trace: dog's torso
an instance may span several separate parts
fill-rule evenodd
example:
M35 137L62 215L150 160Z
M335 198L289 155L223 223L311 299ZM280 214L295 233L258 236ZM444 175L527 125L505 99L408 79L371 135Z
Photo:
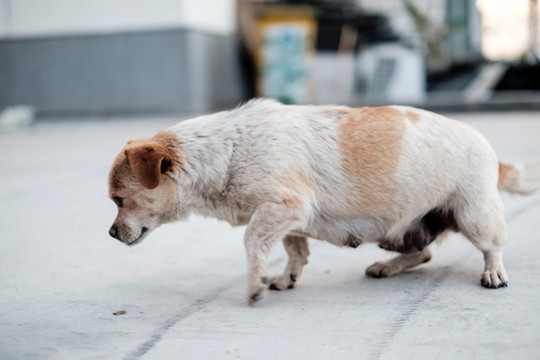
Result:
M468 126L432 113L408 107L367 108L287 106L266 100L252 102L236 110L219 113L183 122L167 130L176 136L185 160L184 171L177 178L179 207L205 216L216 217L235 225L247 224L257 207L265 203L276 203L302 209L302 219L293 233L328 241L337 245L356 246L360 243L400 237L432 209L450 209L452 197L460 193L460 185L472 176L478 176L478 166L485 170L486 181L494 181L498 166L496 156L483 138Z

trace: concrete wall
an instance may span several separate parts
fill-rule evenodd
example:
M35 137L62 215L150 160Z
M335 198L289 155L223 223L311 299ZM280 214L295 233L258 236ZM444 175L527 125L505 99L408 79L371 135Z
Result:
M0 0L0 110L7 106L22 104L33 106L41 116L57 116L88 113L123 113L183 111L201 110L236 105L243 98L234 23L235 0L46 0Z
M188 111L235 105L242 99L236 39L232 36L217 35L184 29L150 31L9 40L0 41L0 109L10 105L25 104L35 107L39 115L57 116L87 113L122 113Z

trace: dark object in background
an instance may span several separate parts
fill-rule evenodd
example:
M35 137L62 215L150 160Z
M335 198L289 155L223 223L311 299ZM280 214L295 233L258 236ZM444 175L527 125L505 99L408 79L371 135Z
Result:
M399 37L392 28L388 18L382 14L368 13L357 6L355 1L351 0L344 0L340 1L330 0L288 0L277 3L283 5L308 5L313 7L317 14L316 19L318 24L317 35L317 51L337 51L339 46L341 36L344 26L350 27L358 32L356 45L356 49L365 44L369 44L393 41L400 41ZM276 4L273 0L267 4Z
M427 89L429 92L438 91L444 91L448 92L452 91L457 92L462 91L467 88L470 84L478 75L481 69L482 62L478 62L476 63L468 63L456 64L442 71L430 74L427 77Z
M400 41L399 37L393 30L387 17L379 14L369 14L356 9L356 11L347 13L341 12L330 12L324 11L318 18L318 25L317 50L332 51L337 51L338 49L343 28L346 26L357 31L357 38L355 46L355 51L365 45L377 43Z
M540 65L528 65L523 66L509 66L502 78L495 87L495 91L516 90L540 90Z

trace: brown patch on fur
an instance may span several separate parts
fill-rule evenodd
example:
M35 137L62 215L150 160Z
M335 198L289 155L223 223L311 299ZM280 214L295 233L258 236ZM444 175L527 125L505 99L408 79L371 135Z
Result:
M186 168L186 161L185 154L183 150L181 145L182 141L178 137L177 135L169 131L164 130L157 133L153 138L157 140L169 150L172 155L172 163L171 172L176 173Z
M412 111L406 111L406 115L407 119L413 123L415 123L419 121L420 120L420 116L419 114Z
M283 199L283 203L286 207L290 209L299 208L301 205L301 201L298 197L292 196L291 197L287 197Z
M169 150L158 142L152 139L138 139L130 142L125 148L125 153L131 167L140 183L145 187L149 189L155 189L159 184L161 174L167 172L171 167L172 159L172 155Z
M501 188L505 186L515 187L519 185L519 173L515 167L511 165L499 162L499 172L498 187Z
M283 201L286 207L291 208L296 208L300 207L302 203L301 198L307 194L313 191L314 184L312 179L308 177L305 173L297 169L289 169L284 172L280 178L280 182L283 186L289 190L288 192L290 195L286 197Z
M183 160L178 141L175 135L167 131L163 131L150 138L138 139L129 141L124 150L124 152L133 171L136 177L143 186L149 189L154 189L159 185L161 175L165 173L182 167Z
M397 168L401 151L401 140L404 134L406 125L404 115L398 110L388 107L375 107L351 109L338 128L339 144L341 149L342 161L341 166L350 184L349 188L350 192L347 201L348 210L354 214L372 214L385 209L391 202L398 187L394 176Z

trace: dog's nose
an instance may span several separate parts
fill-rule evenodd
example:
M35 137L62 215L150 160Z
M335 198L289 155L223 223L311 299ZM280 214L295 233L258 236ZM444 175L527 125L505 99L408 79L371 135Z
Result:
M116 239L120 239L118 237L118 230L117 226L113 225L113 227L112 225L109 231L110 236Z

